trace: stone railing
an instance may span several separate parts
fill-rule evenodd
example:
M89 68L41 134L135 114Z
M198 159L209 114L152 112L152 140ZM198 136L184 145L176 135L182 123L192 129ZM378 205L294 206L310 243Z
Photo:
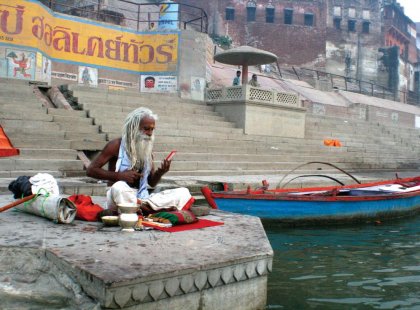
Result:
M286 105L296 107L302 107L302 105L297 94L292 93L280 92L275 91L257 87L253 87L248 85L239 86L225 87L217 89L207 89L206 101L214 103L221 102L226 102L243 101L263 103L279 105Z

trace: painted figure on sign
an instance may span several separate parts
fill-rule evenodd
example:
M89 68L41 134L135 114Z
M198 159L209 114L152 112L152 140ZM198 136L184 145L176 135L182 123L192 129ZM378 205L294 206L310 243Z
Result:
M13 77L17 77L18 73L25 78L31 78L31 74L27 73L27 70L31 69L30 68L30 61L22 51L21 55L21 59L18 59L18 56L13 52L12 52L8 54L8 57L12 58L13 62L13 63L17 65L13 70Z
M82 73L82 80L83 84L89 84L93 82L90 76L90 73L87 67L85 67Z

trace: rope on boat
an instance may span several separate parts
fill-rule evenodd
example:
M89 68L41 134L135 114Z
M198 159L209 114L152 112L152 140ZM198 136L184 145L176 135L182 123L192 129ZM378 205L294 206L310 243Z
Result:
M283 188L288 184L294 180L299 179L297 178L310 177L322 177L330 179L334 181L343 186L345 185L344 183L333 177L325 175L317 175L313 174L315 175L301 175L293 178L284 184L282 187Z
M282 186L280 186L284 179L293 172L298 169L304 166L311 164L322 164L330 166L336 169L345 174L351 178L360 185L362 183L356 178L352 175L344 170L338 167L333 164L327 162L323 162L313 161L312 162L308 162L300 165L296 167L283 176L281 180L279 182L277 186L277 188L282 188L292 181L293 180L300 177L305 177L305 175L304 175L296 177L289 181L285 184ZM332 177L323 175L306 175L307 176L321 176L329 178L343 185L345 185Z

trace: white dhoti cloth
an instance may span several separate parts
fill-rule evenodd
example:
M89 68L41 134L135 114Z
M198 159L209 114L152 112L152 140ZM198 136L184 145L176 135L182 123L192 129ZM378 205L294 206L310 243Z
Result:
M153 193L146 199L142 200L143 203L146 203L155 211L172 207L176 207L179 211L193 198L187 188L182 187L180 188L165 190L157 193ZM117 181L107 192L107 198L106 209L117 208L118 204L137 204L137 189L129 187L127 183L123 181Z

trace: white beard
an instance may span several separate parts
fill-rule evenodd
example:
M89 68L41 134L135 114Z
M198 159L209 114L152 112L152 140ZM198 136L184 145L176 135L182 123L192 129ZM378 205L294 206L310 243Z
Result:
M152 158L152 154L154 138L154 134L151 136L146 135L140 132L136 135L135 141L136 149L135 148L136 155L132 158L136 158L136 162L134 166L135 169L138 170L142 169L146 164L146 163L151 164Z

